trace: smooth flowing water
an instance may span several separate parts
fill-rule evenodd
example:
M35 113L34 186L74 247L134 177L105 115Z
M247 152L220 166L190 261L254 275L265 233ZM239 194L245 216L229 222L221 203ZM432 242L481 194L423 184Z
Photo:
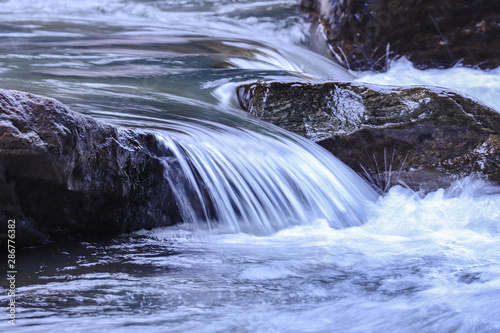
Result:
M212 229L214 224L234 233L241 232L263 235L267 235L293 225L302 224L319 219L326 219L332 227L339 228L360 225L366 221L365 203L376 199L376 193L367 183L346 166L322 149L304 140L295 141L249 131L237 130L219 125L205 129L184 126L184 130L190 133L185 135L173 134L160 136L160 142L177 156L182 170L180 174L168 168L166 177L174 190L184 223L199 223Z
M28 249L17 254L18 267L16 327L9 326L6 307L0 323L0 331L36 332L40 331L61 332L99 331L106 332L341 332L500 332L500 189L478 178L459 179L451 188L423 195L396 186L380 198L354 173L318 147L301 138L253 119L238 108L234 89L238 83L264 78L284 80L337 79L403 85L436 85L461 90L497 108L500 104L500 72L463 69L417 71L401 59L385 74L349 72L334 64L320 41L316 28L300 15L294 0L231 1L89 0L0 0L0 88L28 91L57 98L73 109L117 125L154 131L164 145L178 154L185 183L167 174L182 209L184 223L171 227L139 232L104 242L70 244ZM7 305L7 293L2 282L0 300ZM206 203L206 191L213 202Z

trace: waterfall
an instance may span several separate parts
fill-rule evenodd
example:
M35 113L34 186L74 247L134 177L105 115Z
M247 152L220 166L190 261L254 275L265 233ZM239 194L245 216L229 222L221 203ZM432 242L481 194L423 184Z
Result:
M293 225L309 223L324 218L334 229L360 225L365 221L365 202L376 199L376 194L370 186L349 168L327 151L313 143L289 133L261 133L245 128L237 128L218 123L203 126L191 124L181 132L174 132L158 134L159 143L175 155L175 165L166 157L166 177L174 191L184 222L207 224L209 228L217 227L233 232L245 232L260 235L265 235Z

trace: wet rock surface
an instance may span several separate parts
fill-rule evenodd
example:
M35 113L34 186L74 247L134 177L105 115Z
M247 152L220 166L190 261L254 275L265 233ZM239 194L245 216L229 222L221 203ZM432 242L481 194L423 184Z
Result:
M172 224L178 221L179 215L171 190L164 180L165 165L159 157L169 154L159 149L154 135L114 127L100 122L90 117L75 113L56 100L17 91L0 90L0 227L6 232L8 219L16 219L16 242L18 246L28 246L54 241L86 239L118 234L135 230Z
M326 37L332 51L340 63L349 68L356 70L385 70L390 60L396 57L404 56L411 60L417 68L448 68L458 63L488 69L500 67L500 2L493 0L452 0L437 1L427 0L411 0L407 1L393 0L301 0L300 4L302 9L318 17L324 27Z
M394 184L400 181L415 189L423 188L429 190L445 186L451 182L454 176L463 176L478 172L487 175L491 180L500 181L500 113L474 100L448 90L419 87L404 88L339 82L303 83L260 82L239 86L237 90L239 101L243 108L255 116L310 139L324 147L360 174L368 173L375 182Z

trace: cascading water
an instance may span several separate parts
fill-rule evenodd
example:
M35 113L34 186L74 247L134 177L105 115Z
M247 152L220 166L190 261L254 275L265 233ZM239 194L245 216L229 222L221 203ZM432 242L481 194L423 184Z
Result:
M165 157L168 175L187 223L126 235L108 241L80 242L33 248L17 253L16 300L16 327L7 324L7 308L0 309L0 332L110 332L114 333L159 332L500 332L500 187L472 178L457 181L450 189L423 194L395 186L377 200L370 188L338 161L308 141L252 119L238 107L234 89L237 84L260 79L295 80L319 79L354 80L393 84L431 84L462 90L498 108L500 104L500 70L484 71L462 68L420 71L401 59L386 73L351 73L334 64L324 53L311 51L311 44L325 45L323 39L315 42L310 29L315 29L299 11L296 0L0 0L0 88L22 90L56 98L73 109L117 125L154 131L172 158ZM0 286L0 304L8 303L6 279Z
M245 129L234 128L221 124L213 123L208 127L183 124L183 134L158 135L159 140L168 150L173 152L182 170L180 174L172 172L173 167L168 164L166 178L172 186L185 223L203 221L225 227L233 232L247 232L255 234L268 234L294 225L307 223L319 219L326 219L332 227L339 228L360 225L366 220L365 206L367 201L373 201L377 196L367 183L341 162L323 149L297 137L293 140L284 136L268 135Z

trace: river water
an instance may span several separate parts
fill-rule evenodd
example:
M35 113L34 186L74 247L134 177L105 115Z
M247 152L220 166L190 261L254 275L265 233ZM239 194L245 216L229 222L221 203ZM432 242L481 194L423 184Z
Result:
M353 73L334 64L321 40L321 34L300 14L294 0L171 1L149 0L9 0L0 2L0 88L21 90L56 98L77 111L117 125L155 132L163 143L186 160L183 170L187 178L202 177L216 203L217 219L203 209L191 210L192 205L204 208L194 181L189 188L172 182L183 210L184 224L126 235L107 241L78 243L34 248L18 253L16 327L9 326L6 307L0 318L0 330L18 332L138 332L500 332L500 188L476 178L459 179L449 188L426 194L395 187L379 197L356 175L318 147L294 135L251 118L239 109L234 90L238 83L259 79L298 80L333 79L399 85L435 85L459 90L500 110L500 70L484 71L461 68L420 71L403 59L395 62L387 73ZM7 305L6 285L2 284L0 299Z

